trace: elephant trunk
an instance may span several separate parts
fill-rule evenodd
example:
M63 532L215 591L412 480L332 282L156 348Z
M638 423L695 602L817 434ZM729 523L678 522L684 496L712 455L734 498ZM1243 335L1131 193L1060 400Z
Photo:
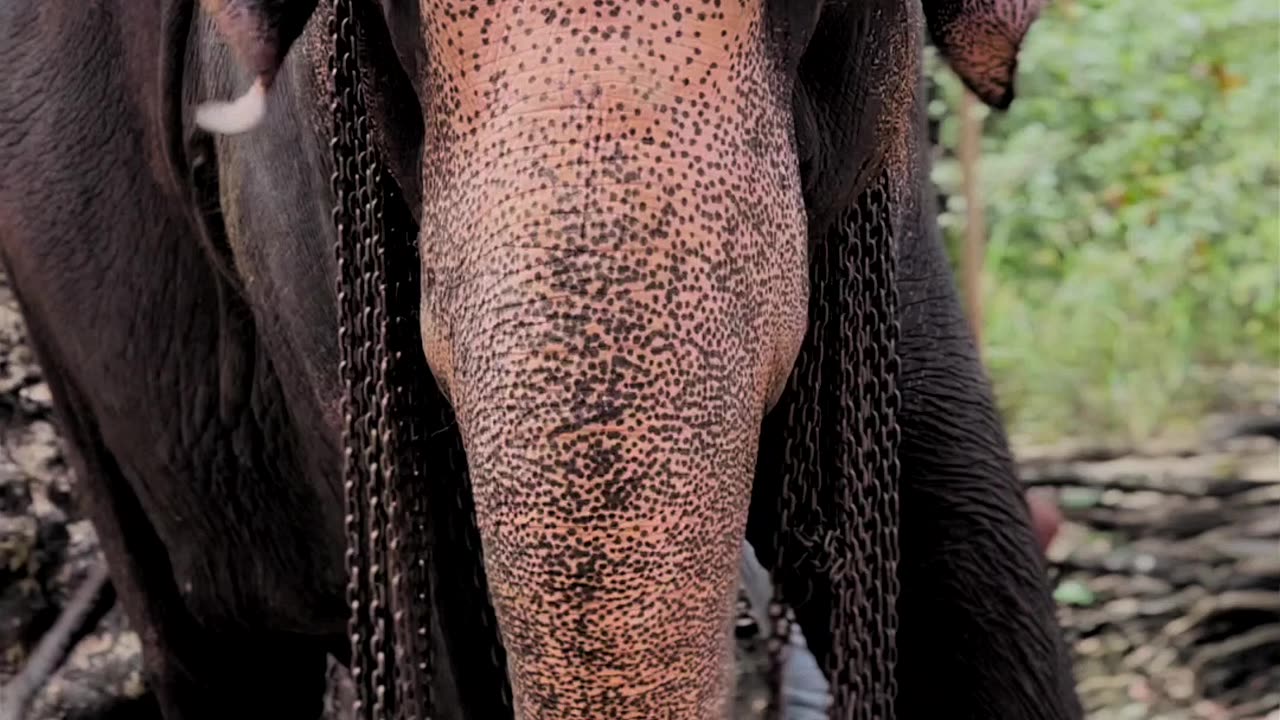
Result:
M509 656L521 717L723 717L728 685L730 621L761 406L758 369L736 367L694 338L671 330L661 318L643 319L640 307L624 300L606 318L603 304L566 300L552 309L516 291L492 298L522 319L490 325L478 319L462 323L454 352L466 356L467 379L456 376L453 388L471 472L490 588ZM681 322L710 335L722 318L710 307L684 314Z
M789 87L770 61L760 1L682 22L683 40L659 47L631 36L628 29L667 20L673 9L634 4L606 23L585 12L547 15L514 3L427 23L432 66L423 90L427 127L422 223L424 350L434 373L455 407L470 467L488 577L511 667L519 718L727 718L731 685L730 631L739 558L762 413L781 391L806 325L805 221L791 132Z

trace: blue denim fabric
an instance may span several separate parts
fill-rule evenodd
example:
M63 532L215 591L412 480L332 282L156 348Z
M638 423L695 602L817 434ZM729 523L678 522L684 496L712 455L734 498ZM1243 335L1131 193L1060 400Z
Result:
M788 661L784 669L782 707L784 720L827 720L830 701L829 688L825 676L808 648L799 625L792 622L789 643ZM767 611L771 595L771 582L768 572L762 567L750 545L744 542L740 566L741 581L757 623L762 628L769 628Z

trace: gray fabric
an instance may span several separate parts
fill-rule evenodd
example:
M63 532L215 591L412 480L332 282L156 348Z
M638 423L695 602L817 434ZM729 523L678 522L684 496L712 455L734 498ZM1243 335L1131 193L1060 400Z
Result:
M830 697L827 681L814 656L808 649L799 625L793 622L790 629L788 659L784 669L782 707L784 720L827 720ZM771 597L771 581L768 572L762 567L749 543L744 542L740 564L741 583L748 600L751 612L759 627L766 629L771 627L768 615L768 609Z

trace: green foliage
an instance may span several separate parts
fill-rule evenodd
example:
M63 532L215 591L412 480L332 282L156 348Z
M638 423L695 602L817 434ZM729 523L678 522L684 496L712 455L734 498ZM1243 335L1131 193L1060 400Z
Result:
M1125 434L1137 440L1199 415L1220 400L1215 389L1226 367L1242 364L1267 367L1280 365L1280 3L1271 0L1056 0L1032 31L1020 61L1017 99L1008 114L986 114L981 174L989 234L984 281L984 356L1012 431L1032 436ZM941 219L954 253L963 235L964 209L959 166L951 153L936 166L934 179L950 199ZM935 62L931 71L944 99L930 110L943 119L942 144L952 152L958 138L959 83Z

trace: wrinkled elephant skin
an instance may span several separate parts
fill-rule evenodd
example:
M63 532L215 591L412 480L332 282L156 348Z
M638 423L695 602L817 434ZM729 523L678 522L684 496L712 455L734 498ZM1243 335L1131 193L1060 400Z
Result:
M402 225L417 225L421 294L416 313L429 406L441 419L431 436L430 518L437 701L445 718L725 718L729 712L732 614L744 536L772 562L768 492L757 461L780 456L772 432L812 322L811 249L869 192L878 192L877 229L898 253L901 514L896 683L898 718L1078 718L1080 713L1037 546L1057 520L1024 503L987 382L956 299L930 205L919 66L926 26L954 68L992 106L1011 103L1017 50L1039 3L1020 0L558 0L358 2L371 123ZM143 640L148 681L168 718L317 717L329 654L347 657L338 365L326 61L328 4L305 0L11 0L0 11L0 252L20 301L121 600ZM790 595L817 660L830 666L838 639L816 606Z
M470 459L487 567L520 702L530 717L719 717L727 711L730 626L756 443L767 400L780 392L804 332L806 288L804 209L790 131L788 82L770 62L761 4L736 2L678 23L688 42L638 31L671 22L679 6L661 2L581 13L590 3L564 3L543 13L519 2L428 25L427 55L481 59L433 65L427 81L422 230L424 289L422 320L428 361L451 394Z

